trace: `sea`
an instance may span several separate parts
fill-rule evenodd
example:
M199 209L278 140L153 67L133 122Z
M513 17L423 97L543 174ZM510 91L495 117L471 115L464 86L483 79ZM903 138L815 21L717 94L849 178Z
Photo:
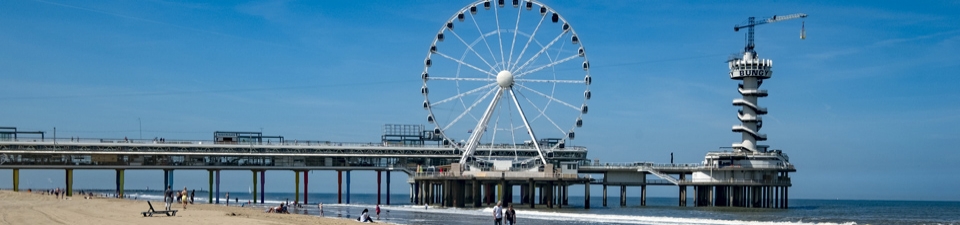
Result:
M678 207L676 198L647 197L647 206L639 206L639 197L627 198L628 206L619 207L619 197L608 198L608 206L603 208L600 197L592 196L590 209L585 209L583 197L570 196L568 206L550 209L539 205L534 209L520 205L513 206L517 212L518 224L547 224L551 225L584 224L960 224L960 202L926 201L833 200L790 199L790 209L767 209L716 207ZM350 194L350 204L337 204L337 195L329 193L309 193L309 204L299 208L291 208L291 213L356 220L364 209L368 209L375 221L398 224L456 224L461 225L492 224L492 205L478 208L448 208L436 206L412 205L407 194L396 194L391 196L391 205L381 205L381 213L378 218L373 212L377 202L376 194ZM294 202L294 193L265 193L265 204L244 204L251 200L250 193L232 193L230 207L254 207L265 211L269 207L274 207L286 201ZM129 199L162 201L162 192L154 190L124 190ZM196 204L208 204L207 191L197 191L195 197ZM87 192L112 194L113 190L86 190ZM323 202L322 213L317 205ZM220 204L225 204L226 199L220 198Z

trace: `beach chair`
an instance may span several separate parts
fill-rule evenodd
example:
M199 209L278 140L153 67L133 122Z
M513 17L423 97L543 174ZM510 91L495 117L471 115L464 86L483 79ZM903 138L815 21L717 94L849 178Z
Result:
M153 214L165 214L168 216L175 216L177 211L177 210L162 211L158 211L154 209L150 201L147 201L147 202L149 206L150 207L148 211L144 212L142 212L142 214L144 217L149 216L153 217Z

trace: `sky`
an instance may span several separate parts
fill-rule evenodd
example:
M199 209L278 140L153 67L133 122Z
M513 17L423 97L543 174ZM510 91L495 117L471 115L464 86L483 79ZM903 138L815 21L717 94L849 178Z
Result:
M571 144L589 147L588 157L602 162L667 161L673 152L676 162L700 163L707 151L715 151L741 139L730 128L738 122L732 100L739 97L736 81L729 79L726 59L744 49L744 33L731 29L751 16L760 18L806 12L810 17L757 26L756 47L759 56L774 61L774 75L761 86L771 94L758 102L769 110L762 131L770 139L762 143L787 153L799 172L791 174L793 186L789 194L795 199L960 200L960 192L950 192L960 185L960 61L956 55L960 48L960 3L953 1L826 1L776 2L543 1L573 26L590 59L592 79L590 109ZM470 1L251 1L247 2L10 0L0 4L0 125L58 133L57 137L209 140L215 130L261 131L266 135L282 135L289 139L349 142L379 142L382 124L427 124L421 92L424 58L440 27ZM63 186L63 170L22 170L21 188L47 188ZM74 188L112 189L113 171L77 171ZM127 171L127 188L158 187L163 183L161 171ZM292 171L267 172L268 191L293 191ZM248 171L226 171L223 190L247 191L251 177ZM335 192L333 171L313 171L310 192ZM206 188L206 171L177 171L175 184ZM354 172L354 193L374 193L373 172ZM398 173L393 176L393 193L406 193L405 175ZM676 197L675 187L654 187L651 196ZM11 171L0 171L0 188L10 188ZM582 87L561 90L583 93ZM807 38L799 38L802 24Z

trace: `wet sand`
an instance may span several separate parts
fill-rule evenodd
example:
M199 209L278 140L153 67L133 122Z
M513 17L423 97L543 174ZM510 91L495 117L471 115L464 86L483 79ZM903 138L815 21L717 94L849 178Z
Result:
M0 191L0 224L70 224L85 225L118 224L162 225L177 224L205 225L210 224L315 224L328 225L351 224L363 224L353 220L334 218L324 218L307 215L264 213L261 209L253 208L230 207L219 205L200 204L188 205L185 211L181 204L171 208L179 210L175 216L167 216L162 214L151 217L145 217L140 214L150 208L145 201L104 198L85 199L78 195L64 199L57 199L52 195L43 195L39 193ZM163 210L164 206L162 202L151 202L156 210Z

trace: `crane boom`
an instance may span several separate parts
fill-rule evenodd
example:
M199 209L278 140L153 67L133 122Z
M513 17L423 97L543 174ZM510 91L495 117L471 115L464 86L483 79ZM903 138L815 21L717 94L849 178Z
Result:
M781 16L775 16L766 19L756 20L755 17L749 17L747 23L742 25L735 25L734 30L735 32L740 30L742 28L748 28L748 38L746 46L744 51L750 52L754 52L754 27L758 25L777 22L794 19L801 18L806 18L808 14L800 13Z

